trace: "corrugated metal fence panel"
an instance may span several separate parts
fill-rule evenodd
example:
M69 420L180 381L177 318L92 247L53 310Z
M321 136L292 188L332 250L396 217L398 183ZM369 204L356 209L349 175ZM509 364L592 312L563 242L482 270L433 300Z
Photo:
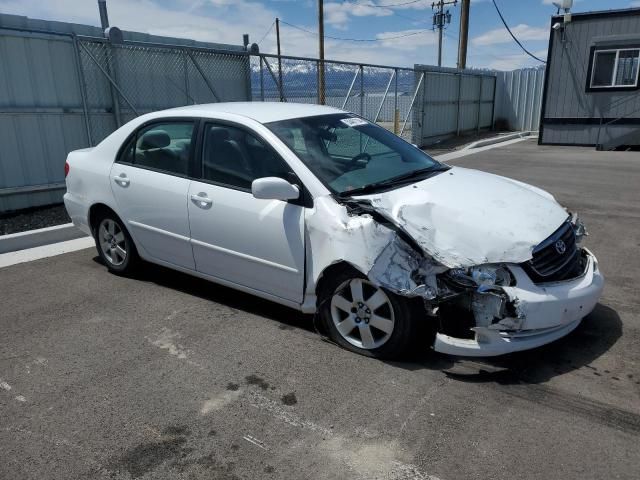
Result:
M65 37L13 35L4 32L0 37L0 56L3 60L0 64L0 141L3 147L0 151L0 188L58 184L64 181L63 165L67 152L87 145L87 136L84 127L72 39ZM59 190L27 194L0 196L0 211L16 210L39 204L59 202L63 193Z
M416 79L424 72L424 92L416 100L416 110L421 113L414 116L414 142L423 145L433 144L443 139L474 130L491 128L493 122L494 92L496 84L495 73L486 71L468 70L461 71L448 68L441 68L430 66L416 65Z
M504 72L497 72L497 86L495 112L495 122L505 122L508 129L519 131L538 130L540 119L541 100L544 81L544 68L530 68Z

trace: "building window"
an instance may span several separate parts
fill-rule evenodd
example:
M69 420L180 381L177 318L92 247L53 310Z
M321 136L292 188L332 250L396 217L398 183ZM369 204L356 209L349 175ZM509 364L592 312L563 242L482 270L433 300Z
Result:
M592 60L592 71L590 88L594 89L619 88L633 88L638 86L638 78L640 54L640 48L632 49L618 49L594 50Z

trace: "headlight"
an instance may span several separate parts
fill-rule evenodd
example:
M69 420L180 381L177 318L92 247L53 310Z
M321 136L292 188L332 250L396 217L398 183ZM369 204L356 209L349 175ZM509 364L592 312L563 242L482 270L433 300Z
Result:
M574 232L576 239L576 243L580 243L585 236L588 236L588 233L584 224L578 217L578 215L574 213L572 216L571 221Z
M508 268L502 265L481 265L465 269L453 269L448 272L448 276L457 283L469 287L476 287L482 291L494 286L507 286L514 285L515 281L511 273Z

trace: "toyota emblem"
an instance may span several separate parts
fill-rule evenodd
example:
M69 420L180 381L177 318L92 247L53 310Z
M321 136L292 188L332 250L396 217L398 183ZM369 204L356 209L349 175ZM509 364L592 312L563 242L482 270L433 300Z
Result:
M564 254L566 250L566 245L563 240L558 240L555 244L555 248L559 255L560 254Z

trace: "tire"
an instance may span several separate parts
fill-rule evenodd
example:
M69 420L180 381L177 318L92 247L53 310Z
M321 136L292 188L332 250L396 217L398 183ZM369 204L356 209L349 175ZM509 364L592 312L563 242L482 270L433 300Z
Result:
M129 275L134 272L140 261L135 245L128 231L124 226L122 221L113 213L105 212L96 222L94 237L98 253L103 262L110 272L119 275Z
M362 355L383 359L398 359L410 353L413 339L416 332L416 319L411 317L413 309L410 300L399 296L369 282L365 277L350 269L346 268L324 281L319 296L319 315L324 328L334 342L346 349Z

